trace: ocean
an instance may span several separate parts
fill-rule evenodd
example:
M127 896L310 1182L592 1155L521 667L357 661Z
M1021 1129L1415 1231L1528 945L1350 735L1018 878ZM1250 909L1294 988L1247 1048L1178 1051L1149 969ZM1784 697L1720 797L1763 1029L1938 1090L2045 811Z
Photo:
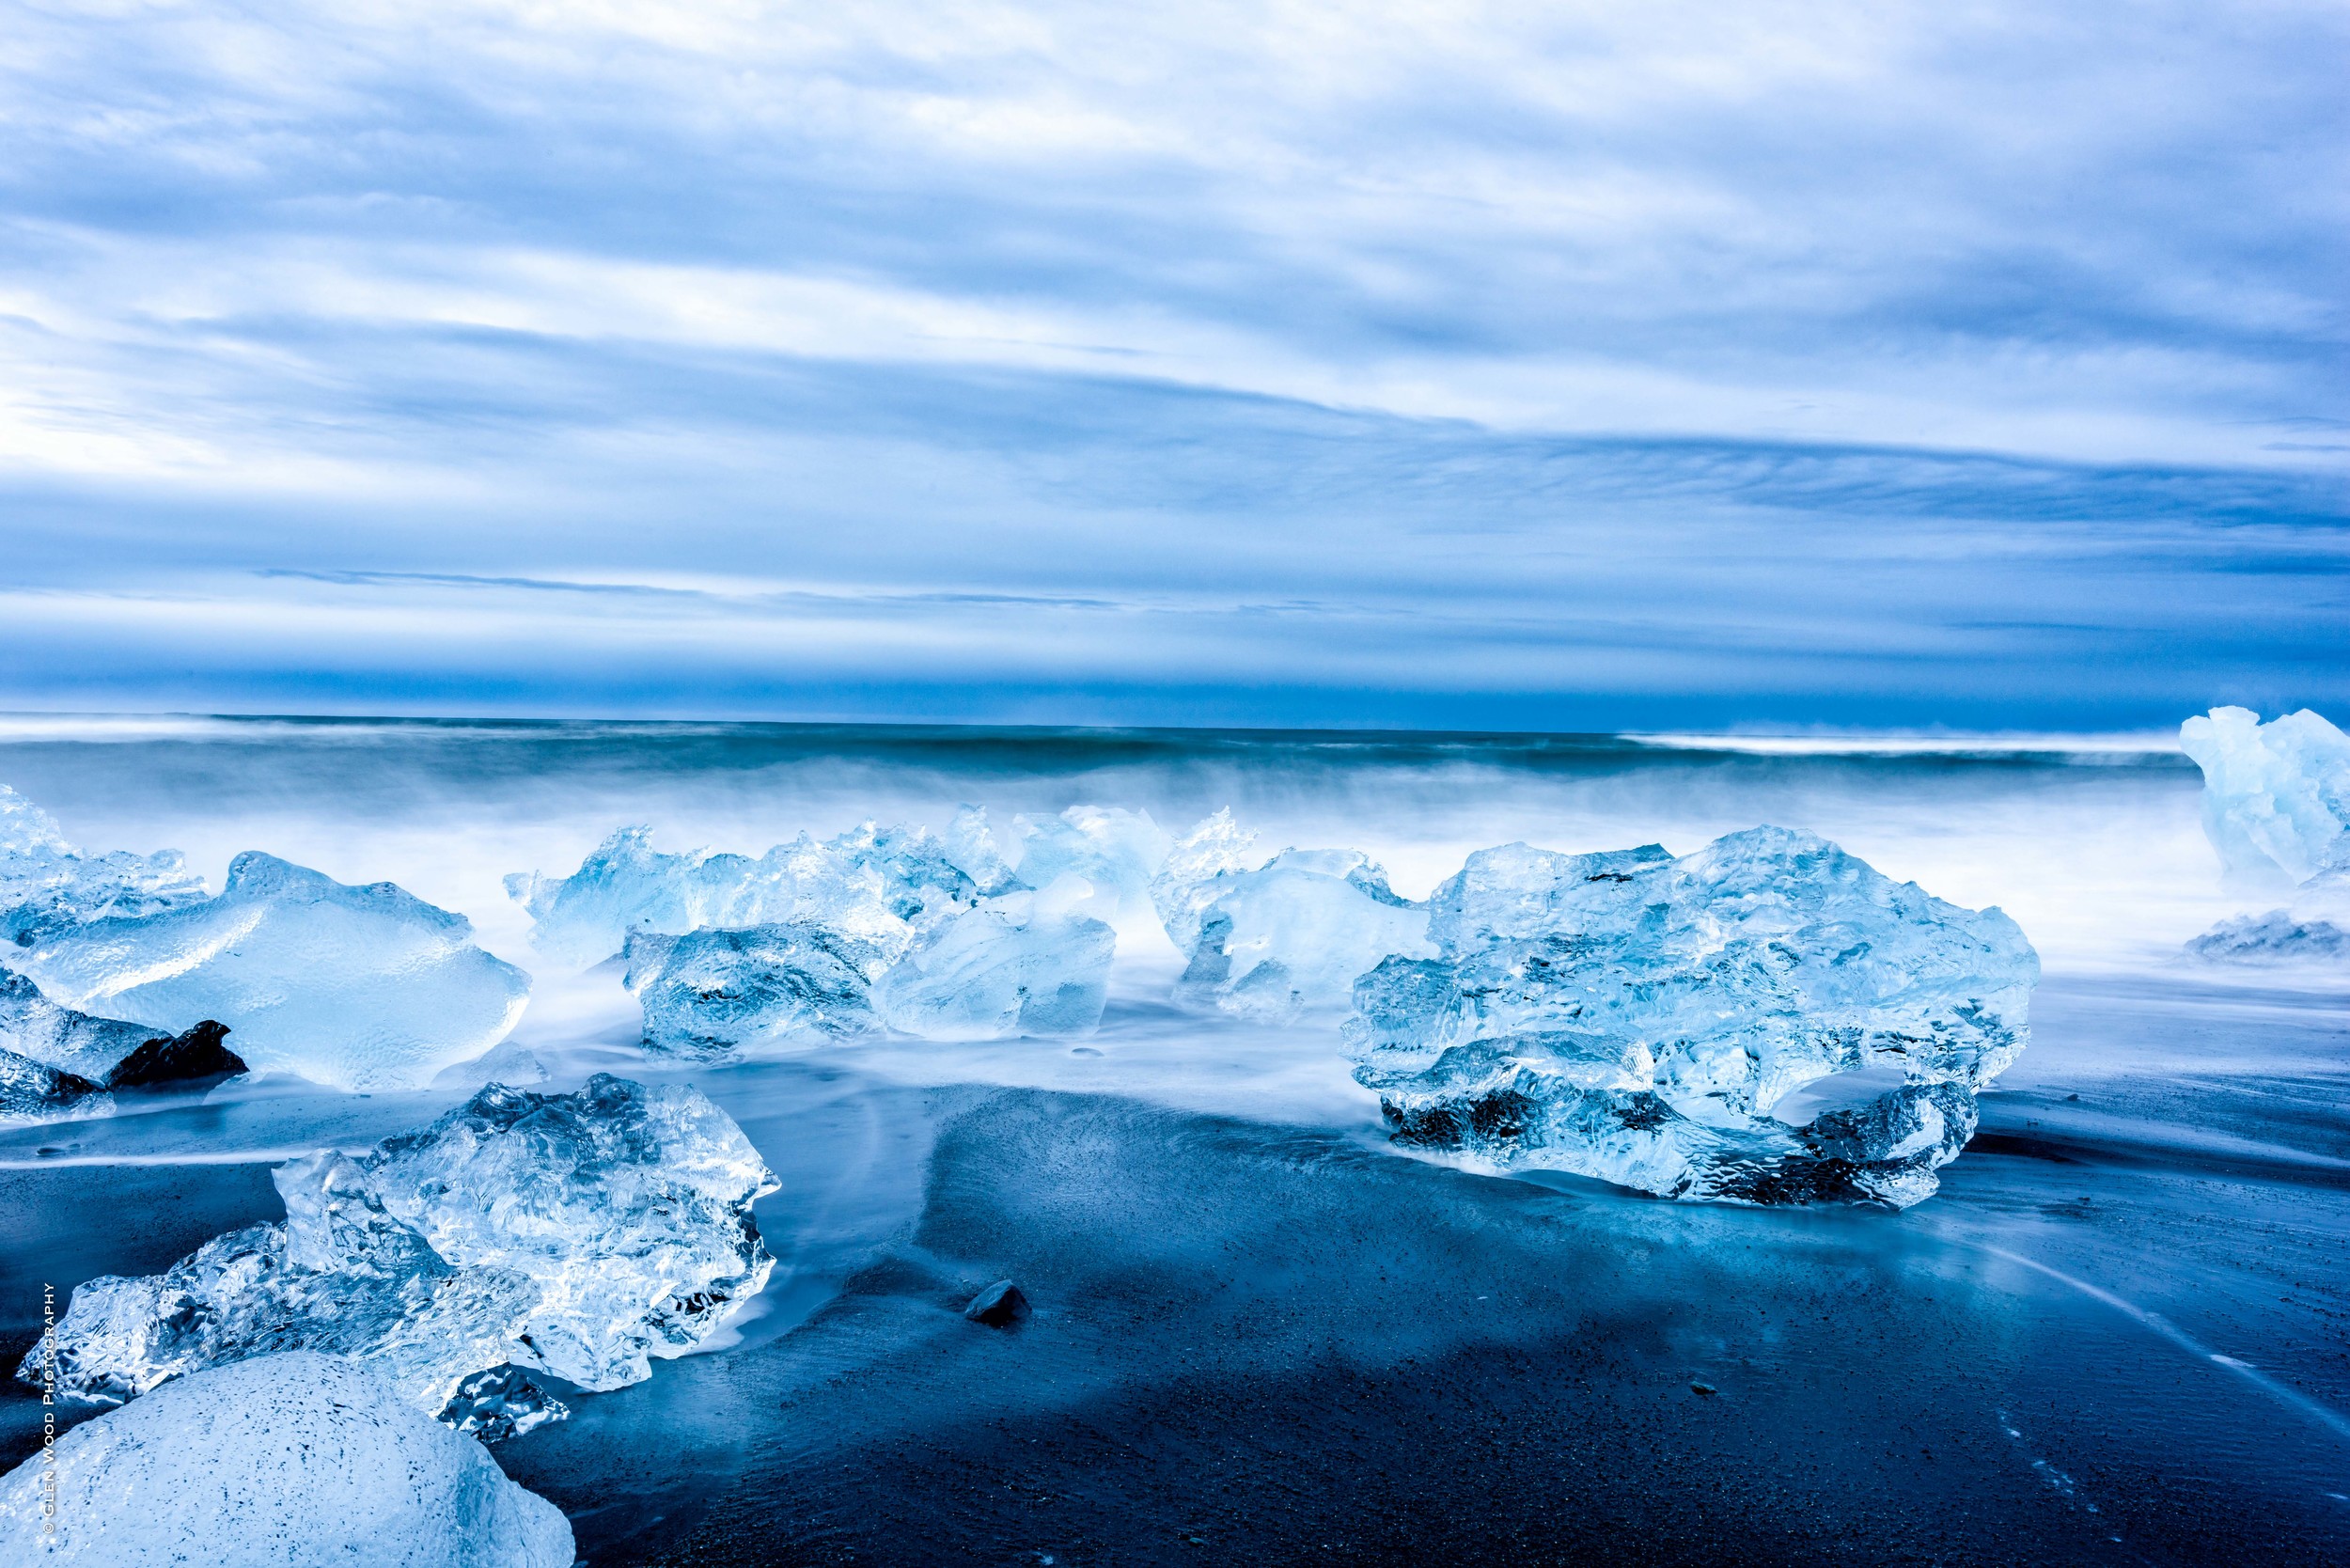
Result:
M1351 1560L2342 1562L2350 1542L2350 975L2218 968L2188 962L2181 945L2222 917L2269 905L2225 889L2199 821L2201 776L2169 735L1480 735L702 724L14 716L0 720L0 779L41 805L86 849L179 850L215 885L235 853L260 848L352 883L390 881L472 919L484 947L534 974L533 1000L498 1058L557 1089L598 1072L692 1079L739 1121L783 1183L758 1214L779 1267L719 1341L494 1451L512 1476L564 1507L592 1563ZM568 872L615 827L643 823L660 848L744 851L872 821L945 825L967 803L997 823L1089 803L1143 810L1172 833L1228 807L1261 847L1357 847L1418 898L1486 845L1685 850L1758 823L1809 829L1947 900L2014 916L2043 957L2031 1048L1982 1102L1983 1127L1934 1198L1904 1213L1668 1204L1574 1177L1501 1179L1391 1148L1328 1023L1240 1025L1171 1004L1181 957L1148 917L1122 919L1108 1012L1086 1041L870 1042L713 1068L648 1058L616 968L551 965L501 882L511 871ZM0 1345L13 1363L39 1332L42 1289L163 1267L217 1231L278 1214L268 1166L319 1146L357 1149L454 1105L480 1080L461 1068L424 1091L352 1096L262 1078L142 1114L0 1132ZM1037 1309L1013 1334L974 1329L954 1308L980 1284L1013 1278ZM39 1445L39 1397L15 1385L0 1402L8 1463Z

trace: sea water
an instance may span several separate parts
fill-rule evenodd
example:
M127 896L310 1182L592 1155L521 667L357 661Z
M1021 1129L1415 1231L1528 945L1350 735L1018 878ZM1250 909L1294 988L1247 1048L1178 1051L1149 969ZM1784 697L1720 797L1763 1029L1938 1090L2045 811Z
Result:
M731 725L24 718L0 721L0 774L89 849L180 849L215 885L234 854L259 848L352 884L389 880L472 919L486 948L534 974L531 1004L498 1056L416 1092L353 1097L262 1077L135 1115L0 1134L0 1326L12 1360L39 1331L42 1286L160 1268L220 1229L275 1215L269 1163L421 1124L489 1075L691 1077L737 1118L784 1183L759 1214L779 1264L771 1286L709 1350L497 1451L509 1471L567 1508L592 1560L1154 1560L1167 1551L1373 1557L1405 1536L1432 1550L1566 1554L1637 1533L1660 1558L1900 1557L2338 1561L2350 1546L2350 976L2247 974L2187 962L2181 944L2244 904L2226 894L2198 821L2199 774L2168 736L1481 736ZM850 1043L720 1068L647 1058L615 964L577 971L534 952L507 872L565 873L616 826L648 824L659 848L749 852L873 820L945 825L964 803L996 821L1090 803L1145 810L1172 833L1229 806L1262 849L1358 847L1421 897L1475 849L1515 840L1573 852L1658 842L1677 853L1760 822L1810 830L1947 900L2013 915L2044 957L2032 1049L1983 1102L1984 1128L1935 1199L1904 1215L1668 1206L1573 1179L1500 1181L1392 1152L1328 1026L1206 1020L1169 1002L1180 958L1148 916L1122 923L1108 1012L1089 1040ZM1039 1309L1012 1334L964 1325L957 1302L1010 1275ZM21 1391L0 1403L10 1462L39 1443L39 1403Z

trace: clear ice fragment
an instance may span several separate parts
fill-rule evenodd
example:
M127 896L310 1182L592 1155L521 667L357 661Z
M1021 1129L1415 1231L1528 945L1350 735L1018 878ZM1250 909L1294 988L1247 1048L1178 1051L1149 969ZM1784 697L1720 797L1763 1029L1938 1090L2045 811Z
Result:
M122 852L86 855L67 842L53 818L13 790L0 784L0 949L32 946L54 932L112 916L136 916L202 901L208 894L201 880L186 870L177 851L143 856Z
M183 1568L194 1563L250 1568L571 1568L576 1548L570 1524L555 1506L508 1479L479 1443L431 1419L369 1368L337 1356L296 1349L196 1372L131 1405L83 1422L56 1440L52 1466L38 1452L0 1481L0 1559L67 1568Z
M690 1086L652 1087L600 1074L573 1094L540 1094L492 1085L425 1129L389 1138L358 1159L328 1152L288 1162L274 1173L288 1218L219 1236L161 1276L95 1278L77 1289L54 1338L54 1369L37 1346L17 1372L33 1383L53 1370L58 1393L86 1403L120 1403L186 1373L291 1346L361 1357L428 1415L447 1410L468 1377L501 1366L547 1372L592 1392L623 1387L650 1376L650 1358L684 1355L762 1287L773 1265L750 1214L754 1200L776 1186L763 1161L730 1119Z
M1288 850L1254 871L1222 870L1203 887L1210 899L1184 921L1198 921L1178 995L1247 1017L1276 1021L1349 1006L1355 980L1387 957L1433 958L1428 906L1399 898L1388 888L1383 870L1355 850Z
M872 981L886 966L883 949L872 943L814 926L777 924L741 929L700 930L675 935L640 932L627 939L625 983L642 1005L645 1044L664 1052L706 1058L730 1054L763 1044L787 1046L828 1043L871 1031L881 1026L871 999Z
M2263 724L2252 711L2238 707L2219 707L2182 724L2180 744L2204 773L2203 823L2230 878L2249 884L2304 883L2328 868L2350 869L2350 737L2316 713L2305 709Z
M1090 890L1084 913L1108 919L1152 907L1152 884L1168 856L1172 840L1145 812L1089 805L1073 806L1055 817L1018 815L1012 823L1020 850L1014 869L1019 884L1042 890L1069 876L1082 880Z
M534 917L533 944L554 958L587 966L621 952L634 933L676 934L705 928L744 929L775 923L817 926L867 942L895 957L935 923L975 901L977 891L947 843L920 828L879 828L870 823L822 843L806 835L758 858L702 851L674 855L651 849L649 828L622 828L600 845L569 878L520 872L506 878L507 891Z
M1050 899L1021 891L991 900L946 923L931 940L901 958L873 986L873 1003L889 1029L931 1040L983 1040L1020 1036L1064 1036L1089 1033L1104 1013L1116 939L1113 928L1098 919L1054 907Z
M11 959L55 1001L169 1031L214 1019L235 1031L238 1054L256 1071L285 1071L330 1087L358 1090L421 1087L445 1067L482 1055L510 1032L528 997L529 977L473 944L470 922L386 883L355 887L257 851L232 861L224 891L214 899L57 930Z
M1573 856L1514 845L1479 853L1430 900L1435 958L1389 957L1357 980L1346 1037L1400 1143L1462 1152L1492 1164L1564 1169L1668 1197L1770 1203L1862 1200L1904 1206L1925 1197L1975 1129L1973 1095L2023 1050L2038 959L2015 924L1998 910L1967 911L1892 880L1812 835L1768 827L1731 835L1677 860L1656 848ZM1825 1097L1823 1080L1842 1076L1841 1094Z

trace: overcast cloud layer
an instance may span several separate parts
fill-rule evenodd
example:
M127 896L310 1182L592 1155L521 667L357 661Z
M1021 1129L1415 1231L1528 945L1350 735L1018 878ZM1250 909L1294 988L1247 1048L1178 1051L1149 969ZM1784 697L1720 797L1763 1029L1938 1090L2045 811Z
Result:
M1243 6L333 4L6 6L0 186L0 706L1622 728L1750 723L2138 726L2222 700L2350 709L2349 14L2334 4Z

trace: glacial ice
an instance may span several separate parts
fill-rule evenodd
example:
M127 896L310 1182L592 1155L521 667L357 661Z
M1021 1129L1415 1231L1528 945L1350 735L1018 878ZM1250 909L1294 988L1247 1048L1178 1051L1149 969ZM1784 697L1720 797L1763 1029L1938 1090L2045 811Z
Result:
M460 1397L472 1375L504 1366L549 1373L591 1391L621 1388L650 1376L650 1358L684 1355L762 1288L772 1266L750 1206L776 1183L738 1126L693 1087L651 1087L600 1074L572 1094L541 1094L492 1085L425 1129L390 1137L358 1159L327 1151L288 1162L273 1173L288 1218L224 1234L157 1277L95 1278L77 1289L54 1338L56 1390L85 1403L120 1403L183 1374L289 1347L334 1352L364 1359L421 1410L458 1421L478 1403L479 1389ZM39 1346L17 1375L38 1383L44 1370Z
M2312 711L2302 710L2263 724L2252 711L2222 706L2182 724L2181 744L2204 773L2203 824L2232 879L2302 884L2328 869L2350 870L2350 737Z
M887 1027L902 1034L941 1041L986 1040L1017 1036L1065 1036L1088 1033L1097 1027L1104 1009L1117 935L1110 925L1058 904L1053 891L1017 892L986 901L945 924L932 940L909 952L887 970L873 986L872 1001Z
M954 856L993 850L981 817L974 833L958 818L960 838L945 842L923 829L866 824L822 843L805 834L758 858L703 851L676 855L652 850L645 826L617 830L567 878L518 872L506 878L507 891L533 916L533 946L559 960L588 966L622 951L633 933L680 934L705 928L739 929L776 924L811 925L872 945L894 957L937 922L973 902L978 891Z
M1400 1143L1464 1152L1498 1165L1564 1169L1672 1198L1772 1203L1859 1199L1904 1207L1929 1195L1976 1126L1973 1095L2024 1049L2037 955L2003 912L1965 910L1888 878L1833 844L1803 833L1766 826L1729 836L1677 860L1656 847L1573 856L1515 845L1480 852L1430 900L1435 958L1389 957L1357 981L1346 1037Z
M102 917L141 916L202 901L208 895L201 880L186 870L179 853L166 851L147 857L121 852L86 856L66 840L53 818L13 790L0 784L0 949L33 946L53 933Z
M871 1031L881 1026L870 997L873 980L886 967L883 948L816 926L776 924L741 929L706 929L677 934L636 933L627 938L625 984L642 1005L645 1043L660 1051L706 1058L727 1055L762 1044L793 1045L826 1043Z
M28 977L0 968L0 1123L112 1115L116 1105L109 1090L155 1089L199 1082L246 1071L243 1061L221 1043L226 1031L216 1022L202 1022L178 1036L158 1036L154 1028L119 1020L93 1017L51 1002Z
M331 1087L361 1090L420 1087L445 1067L481 1055L509 1033L528 998L528 976L473 945L470 922L386 883L355 887L257 851L232 861L224 890L217 898L53 930L10 959L54 1000L168 1031L214 1019L235 1031L238 1052L256 1071L286 1071Z
M1399 898L1388 887L1383 870L1355 850L1286 850L1254 871L1217 862L1238 857L1228 814L1219 814L1185 839L1179 853L1196 869L1217 865L1211 877L1183 884L1163 871L1152 888L1172 939L1189 938L1178 996L1252 1018L1275 1021L1348 1006L1355 980L1389 956L1433 958L1427 906Z
M1152 882L1168 856L1172 841L1146 812L1080 804L1054 817L1019 815L1012 823L1020 850L1013 869L1020 885L1042 890L1069 876L1082 880L1091 891L1082 913L1107 919L1152 907Z
M65 1433L55 1445L55 1499L39 1452L0 1480L0 1559L68 1568L183 1568L190 1564L282 1568L571 1568L573 1534L559 1509L508 1479L479 1443L430 1419L368 1366L332 1355L294 1349L194 1372L126 1408L107 1412Z

